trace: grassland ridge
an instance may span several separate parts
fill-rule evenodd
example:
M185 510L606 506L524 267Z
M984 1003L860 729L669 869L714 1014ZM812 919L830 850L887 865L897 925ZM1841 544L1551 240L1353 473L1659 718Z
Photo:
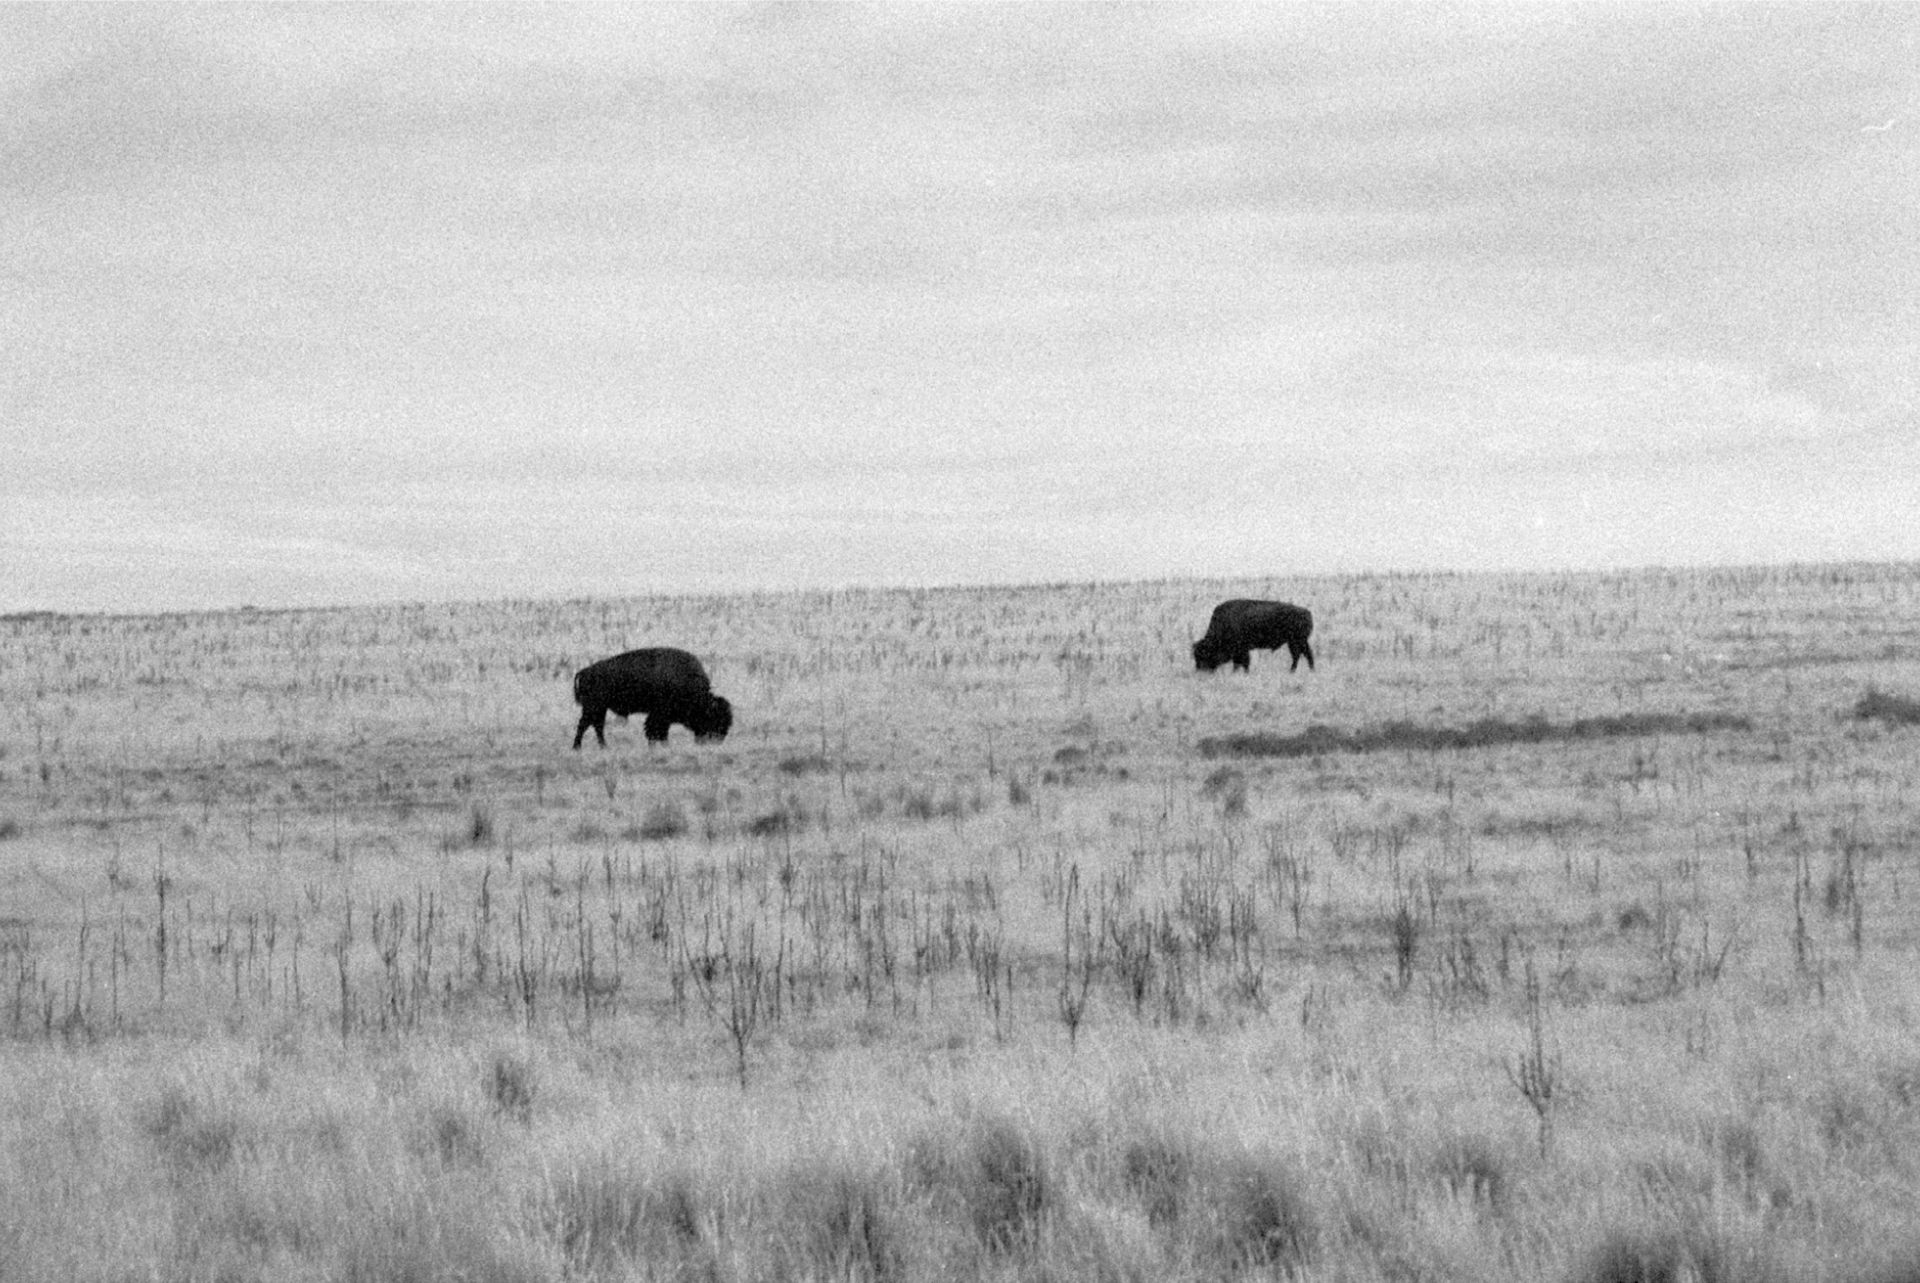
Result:
M1201 738L1198 746L1202 757L1299 757L1338 752L1361 753L1389 750L1454 750L1552 742L1752 730L1751 719L1732 713L1637 713L1579 718L1560 723L1538 715L1522 719L1485 718L1457 727L1393 720L1349 731L1317 722L1292 735L1256 732Z

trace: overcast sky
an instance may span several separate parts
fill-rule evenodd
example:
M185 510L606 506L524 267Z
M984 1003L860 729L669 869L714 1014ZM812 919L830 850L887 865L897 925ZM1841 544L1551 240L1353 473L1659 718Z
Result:
M435 7L0 6L0 609L144 609L813 586L1920 557L1920 6L1423 6Z

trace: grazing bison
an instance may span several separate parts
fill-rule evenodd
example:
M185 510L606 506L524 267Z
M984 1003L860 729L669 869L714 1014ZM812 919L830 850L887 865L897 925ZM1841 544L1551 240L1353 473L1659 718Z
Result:
M574 677L574 696L582 710L573 745L578 750L589 727L593 729L601 745L605 747L605 719L609 711L623 718L646 712L645 737L650 742L666 742L671 724L677 722L689 728L700 742L724 740L733 720L729 701L712 693L709 677L697 657L677 648L636 649L595 663L579 671Z
M1220 603L1212 613L1206 635L1191 647L1197 670L1209 672L1230 661L1236 669L1250 670L1250 651L1254 649L1276 650L1285 645L1291 653L1290 673L1304 657L1311 671L1315 663L1309 640L1313 621L1309 610L1283 602L1237 599Z

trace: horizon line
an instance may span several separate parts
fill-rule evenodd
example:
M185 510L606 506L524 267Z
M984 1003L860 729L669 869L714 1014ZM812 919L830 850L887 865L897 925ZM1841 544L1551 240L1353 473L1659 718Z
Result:
M1684 563L1665 562L1557 568L1525 567L1488 568L1404 567L1346 571L1272 572L1226 575L1181 574L1079 579L1010 579L1001 581L922 584L851 583L831 586L772 586L715 590L658 590L610 593L389 599L376 601L278 605L249 603L219 606L189 606L128 611L23 607L0 611L0 625L60 620L170 619L222 615L279 615L540 604L568 605L600 602L722 600L755 598L916 593L947 594L1032 591L1184 584L1228 584L1287 578L1310 582L1405 578L1491 579L1524 577L1573 579L1663 573L1829 572L1844 569L1920 569L1920 558L1845 558L1830 560L1741 561Z

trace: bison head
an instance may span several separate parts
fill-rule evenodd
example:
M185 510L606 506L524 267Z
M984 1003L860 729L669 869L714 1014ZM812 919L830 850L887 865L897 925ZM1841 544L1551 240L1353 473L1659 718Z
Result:
M732 724L732 713L729 701L717 695L708 695L696 710L690 716L687 723L694 733L697 742L719 742L724 740Z
M1193 644L1192 652L1197 671L1213 672L1229 657L1216 651L1210 638L1203 638Z

